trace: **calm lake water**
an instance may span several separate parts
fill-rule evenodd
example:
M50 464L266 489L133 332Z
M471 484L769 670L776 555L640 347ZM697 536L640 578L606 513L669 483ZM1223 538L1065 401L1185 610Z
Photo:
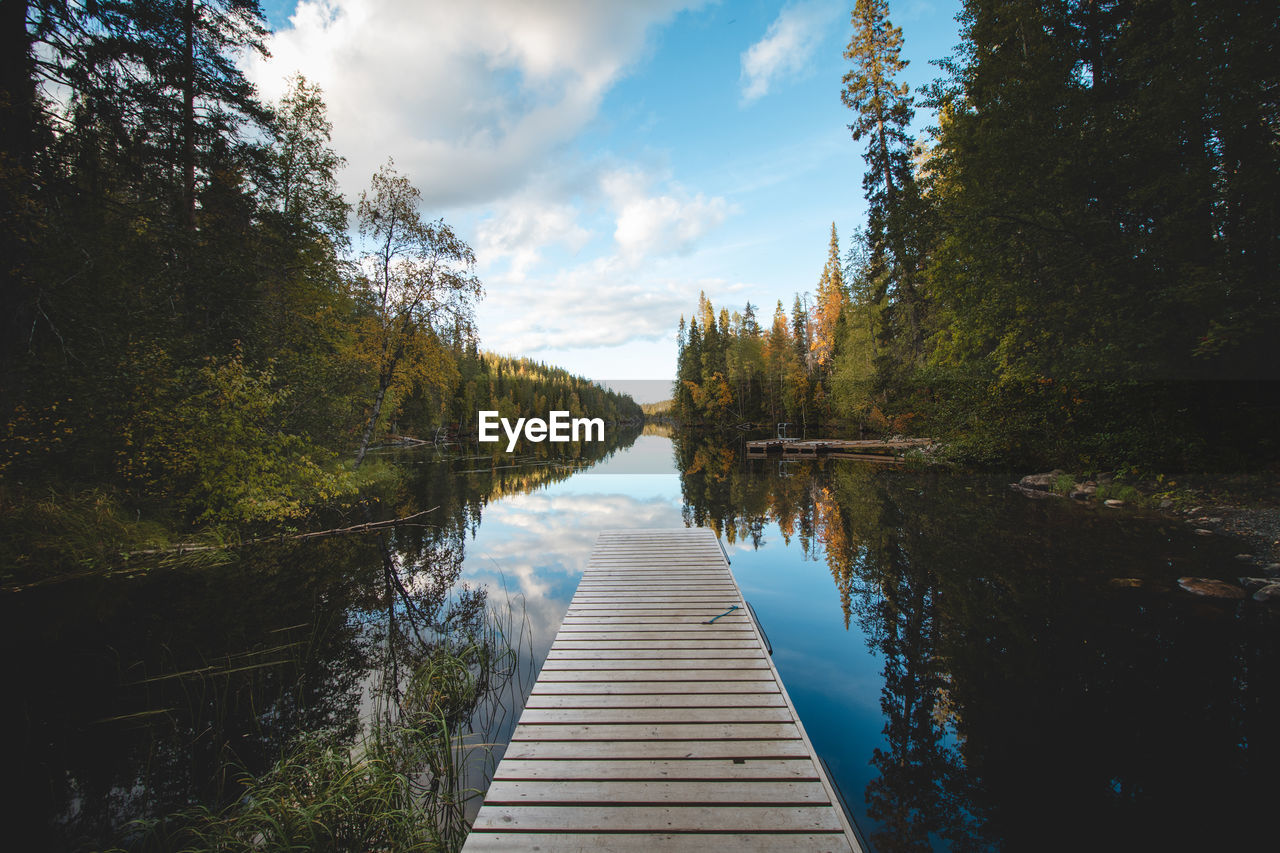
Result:
M474 721L499 743L507 736L571 599L598 530L707 525L719 533L740 584L773 644L775 662L817 750L826 761L869 848L881 851L945 849L1270 849L1280 737L1280 620L1264 604L1199 600L1176 589L1179 575L1235 576L1237 547L1225 539L1193 537L1185 525L1056 500L1030 501L1008 490L1009 475L907 470L843 460L798 463L745 459L740 447L708 439L631 433L602 451L586 444L560 456L446 456L429 449L394 454L406 476L374 513L395 517L435 506L428 528L400 528L393 536L350 536L248 549L231 562L64 583L0 597L8 762L6 836L31 839L31 849L93 849L118 834L131 818L225 798L235 789L226 762L261 770L302 731L354 736L376 706L394 657L403 604L389 579L398 577L442 622L462 585L487 588L492 607L513 607L523 656L518 670Z

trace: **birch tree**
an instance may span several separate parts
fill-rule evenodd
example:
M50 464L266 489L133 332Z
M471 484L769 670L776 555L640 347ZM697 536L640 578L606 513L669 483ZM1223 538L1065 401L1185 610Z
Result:
M355 459L357 467L362 462L377 424L386 412L389 393L397 383L414 385L438 377L449 354L438 342L438 330L471 324L473 303L482 296L482 284L474 273L475 253L443 220L424 222L419 211L421 194L406 177L397 173L391 160L374 175L369 189L361 194L357 212L359 236L364 252L360 259L359 295L369 310L367 334L363 336L367 358L375 366L377 385Z

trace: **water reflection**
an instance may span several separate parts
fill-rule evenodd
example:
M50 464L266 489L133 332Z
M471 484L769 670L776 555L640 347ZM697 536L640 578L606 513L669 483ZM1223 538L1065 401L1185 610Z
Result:
M13 741L6 837L29 849L92 849L132 817L228 797L227 758L261 769L301 732L327 731L350 738L371 713L392 710L416 624L466 622L464 586L487 590L488 604L523 615L521 671L504 694L476 710L471 723L504 743L565 611L600 529L707 525L721 533L737 578L773 641L776 662L818 752L825 758L871 846L878 850L1103 847L1244 847L1263 826L1274 798L1280 651L1275 617L1255 603L1207 604L1175 589L1179 575L1231 576L1231 547L1158 522L1013 495L1002 478L834 463L749 460L732 444L648 429L612 437L610 446L576 445L557 457L544 444L519 457L409 451L392 454L406 475L380 505L383 517L434 508L424 527L405 527L386 537L352 537L261 547L222 567L55 585L0 599L5 683L16 688L2 720ZM473 782L480 785L497 756L475 755Z
M126 837L130 820L167 814L199 802L217 807L238 796L237 772L261 773L305 733L349 743L374 714L392 721L400 712L407 676L438 638L472 632L483 595L478 577L465 577L463 554L489 508L570 477L635 439L636 430L611 436L607 444L568 445L549 452L544 445L516 459L501 453L468 457L424 451L390 454L407 473L364 517L336 521L345 524L407 515L434 507L424 525L399 527L392 533L273 544L238 551L230 564L65 582L0 597L0 631L6 652L0 674L11 691L0 720L10 737L4 839L14 849L95 850ZM506 725L515 700L508 696L474 710L473 723Z
M771 632L778 665L819 752L827 756L864 832L876 850L1105 847L1203 844L1218 850L1262 839L1278 749L1270 721L1280 707L1278 626L1270 609L1253 603L1210 604L1178 592L1173 580L1184 573L1227 577L1236 569L1229 544L1198 539L1176 525L1051 502L1031 502L1004 489L1005 478L909 471L849 462L787 463L748 460L715 441L680 437L687 519L719 528L726 540L739 542L733 567ZM831 684L878 682L879 712L871 721L864 705ZM1231 813L1228 823L1209 816Z
M658 436L639 436L625 453L612 457L574 477L522 495L514 496L490 507L468 550L466 579L487 586L495 596L499 590L523 603L532 637L533 665L540 666L567 610L598 533L606 529L682 527L679 478L673 464L670 441Z

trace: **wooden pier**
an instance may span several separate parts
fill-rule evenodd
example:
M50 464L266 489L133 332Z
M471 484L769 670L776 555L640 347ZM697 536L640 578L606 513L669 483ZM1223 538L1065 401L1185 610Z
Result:
M492 851L759 851L861 851L856 836L798 718L713 532L706 529L608 531L599 535L586 570L463 849L465 853Z
M889 461L898 459L909 450L925 448L934 443L930 438L907 438L884 440L810 439L792 439L776 438L748 441L746 447L748 456L759 456L778 453L785 458L826 456L861 459L868 461Z

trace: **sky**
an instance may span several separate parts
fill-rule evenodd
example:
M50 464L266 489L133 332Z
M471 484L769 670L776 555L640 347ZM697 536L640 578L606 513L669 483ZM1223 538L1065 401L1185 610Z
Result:
M325 90L335 150L347 160L339 184L352 203L387 158L422 191L424 219L442 218L473 247L486 293L475 314L483 349L540 360L633 392L641 402L661 399L675 373L677 323L694 312L701 290L717 305L740 311L749 300L768 319L779 299L789 309L796 293L813 293L825 261L833 222L845 250L849 235L864 224L862 144L850 139L851 114L840 99L853 0L784 2L601 2L597 0L266 0L271 58L246 58L245 72L269 101L281 97L287 77L298 71ZM918 88L941 74L930 62L951 54L957 41L957 0L889 0L890 19L904 30L905 81ZM921 133L932 117L920 111L916 128Z

